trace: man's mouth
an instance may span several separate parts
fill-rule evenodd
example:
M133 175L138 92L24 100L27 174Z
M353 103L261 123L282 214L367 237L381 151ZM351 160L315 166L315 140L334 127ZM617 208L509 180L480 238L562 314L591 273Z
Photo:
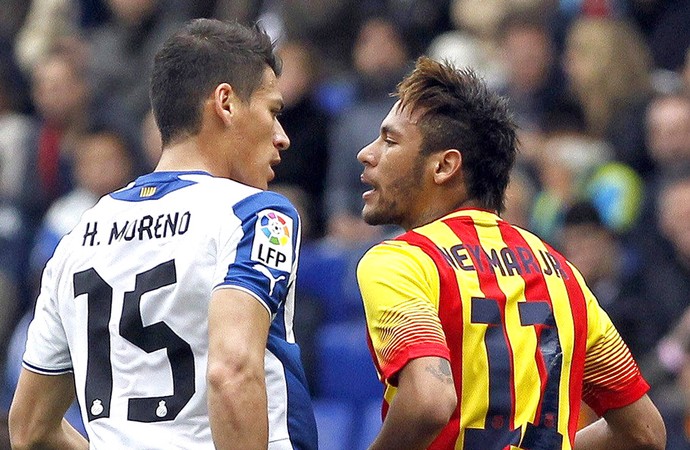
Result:
M362 194L362 198L365 200L373 195L377 190L377 189L373 182L367 177L363 174L360 176L360 180L364 185L372 187L370 189L366 191Z

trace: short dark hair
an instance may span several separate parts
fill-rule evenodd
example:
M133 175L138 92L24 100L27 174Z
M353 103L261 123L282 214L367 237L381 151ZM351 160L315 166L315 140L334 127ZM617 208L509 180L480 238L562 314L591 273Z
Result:
M583 200L575 203L566 209L564 214L563 223L564 226L594 225L598 227L605 227L599 211L590 201Z
M506 99L490 91L482 80L469 68L459 69L447 61L441 63L423 56L418 59L414 70L400 82L394 95L400 97L400 109L420 110L421 114L418 122L423 138L421 153L427 154L452 148L458 149L463 155L462 168L470 198L477 200L481 207L500 212L504 209L505 192L517 151L517 141L516 126L508 110Z
M240 99L246 102L260 85L265 68L270 67L278 77L281 71L281 61L274 53L274 44L266 32L257 25L250 28L235 22L225 22L213 19L196 19L187 23L184 28L168 39L155 57L150 88L150 94L153 113L160 130L163 146L182 136L199 134L201 126L201 109L203 101L219 84L226 82L231 85Z

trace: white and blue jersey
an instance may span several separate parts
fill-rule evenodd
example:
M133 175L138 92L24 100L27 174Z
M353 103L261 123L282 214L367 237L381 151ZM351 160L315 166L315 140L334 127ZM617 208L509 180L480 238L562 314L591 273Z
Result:
M207 408L206 369L208 354L208 305L214 289L235 288L249 293L266 308L272 318L265 355L270 449L317 449L316 427L305 377L293 332L295 282L300 242L300 220L293 206L284 197L201 172L155 172L139 178L125 188L102 198L61 242L45 269L23 360L24 367L40 374L74 373L80 409L92 448L213 448Z

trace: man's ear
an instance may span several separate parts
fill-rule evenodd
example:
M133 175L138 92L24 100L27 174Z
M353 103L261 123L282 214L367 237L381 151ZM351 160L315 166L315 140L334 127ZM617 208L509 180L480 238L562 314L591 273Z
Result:
M440 185L456 179L460 176L462 167L462 155L460 151L456 149L447 149L437 154L435 159L434 168L434 182Z
M235 111L237 98L231 85L227 83L221 83L214 90L212 99L215 113L223 122L226 126L230 124Z

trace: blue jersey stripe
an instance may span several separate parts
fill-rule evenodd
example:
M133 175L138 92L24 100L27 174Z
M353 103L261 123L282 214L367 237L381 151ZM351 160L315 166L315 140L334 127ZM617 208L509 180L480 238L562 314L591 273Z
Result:
M200 171L188 171L184 172L154 172L138 177L135 181L133 186L110 194L111 197L118 200L134 202L153 200L159 199L170 193L191 185L197 184L193 181L179 179L180 175L211 175L206 172Z

